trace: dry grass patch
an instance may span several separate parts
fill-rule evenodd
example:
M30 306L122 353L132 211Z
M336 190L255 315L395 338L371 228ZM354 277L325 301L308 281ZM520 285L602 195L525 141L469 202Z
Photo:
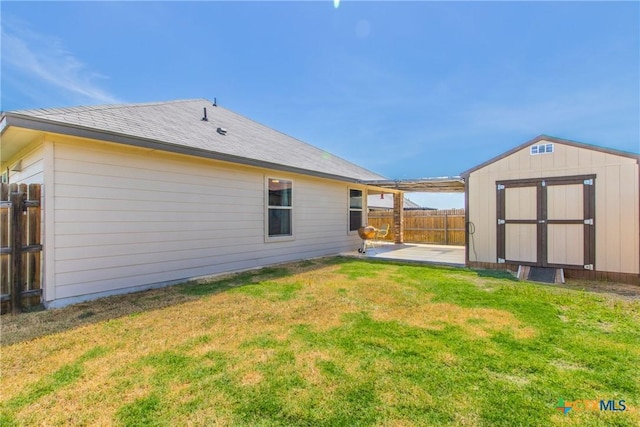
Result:
M390 321L399 319L409 325L423 328L440 330L448 326L455 326L461 328L473 338L487 338L500 331L511 331L517 339L525 339L535 336L535 329L524 326L512 314L502 310L471 308L464 308L457 305L445 303L425 303L416 308L399 308L374 311L373 316L376 320Z
M261 382L263 378L262 374L258 372L246 372L242 377L240 382L242 386L252 386L257 384Z
M472 283L480 289L490 292L494 291L504 284L504 281L491 277L485 277L478 275L465 275L452 273L451 276L452 279L466 281Z
M518 339L532 338L535 334L535 330L522 324L513 314L503 310L480 308L465 308L455 304L432 302L433 295L429 293L407 292L399 293L397 283L381 281L380 286L357 289L359 299L368 303L363 306L371 311L374 319L384 321L400 321L409 325L423 328L440 330L448 326L455 326L464 330L471 336L477 338L487 338L496 332L508 330L513 332Z
M572 371L579 370L583 370L587 371L589 369L579 364L569 362L565 360L555 360L550 363L555 367L560 370L567 370Z
M450 352L440 352L437 356L439 361L443 364L450 367L459 363L459 358L454 354Z

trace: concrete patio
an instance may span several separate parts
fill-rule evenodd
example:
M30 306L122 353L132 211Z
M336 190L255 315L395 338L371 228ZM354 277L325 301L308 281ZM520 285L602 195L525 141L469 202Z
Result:
M343 253L340 255L352 257L413 262L420 263L446 265L460 267L464 267L465 263L464 258L465 250L464 246L418 244L412 243L396 244L384 242L375 243L375 246L368 245L366 253L362 254L357 251Z

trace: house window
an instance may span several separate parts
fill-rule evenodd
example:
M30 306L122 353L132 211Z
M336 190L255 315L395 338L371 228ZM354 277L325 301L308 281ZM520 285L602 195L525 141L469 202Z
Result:
M292 223L292 181L269 178L268 183L267 229L268 237L293 236Z
M349 192L349 231L356 231L362 226L363 222L363 194L362 190L350 189Z
M535 155L549 153L553 153L554 149L554 144L550 143L546 144L534 145L530 147L530 153L531 155Z

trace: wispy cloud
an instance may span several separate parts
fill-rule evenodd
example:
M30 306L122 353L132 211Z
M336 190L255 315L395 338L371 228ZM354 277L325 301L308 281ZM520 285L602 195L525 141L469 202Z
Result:
M35 93L43 90L34 91L34 87L48 87L59 92L72 103L116 103L120 102L117 97L101 87L100 82L109 78L92 70L64 46L63 42L56 37L36 32L28 28L28 24L14 20L4 14L1 31L2 45L3 80L8 81L16 80L20 82L18 90L30 97ZM13 72L20 73L18 79L11 75Z

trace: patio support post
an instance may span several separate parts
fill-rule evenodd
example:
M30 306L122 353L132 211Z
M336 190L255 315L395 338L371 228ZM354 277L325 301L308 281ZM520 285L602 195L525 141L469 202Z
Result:
M403 213L404 197L404 192L398 192L400 193L395 193L393 198L394 204L394 243L399 244L403 243L404 239L404 217Z

